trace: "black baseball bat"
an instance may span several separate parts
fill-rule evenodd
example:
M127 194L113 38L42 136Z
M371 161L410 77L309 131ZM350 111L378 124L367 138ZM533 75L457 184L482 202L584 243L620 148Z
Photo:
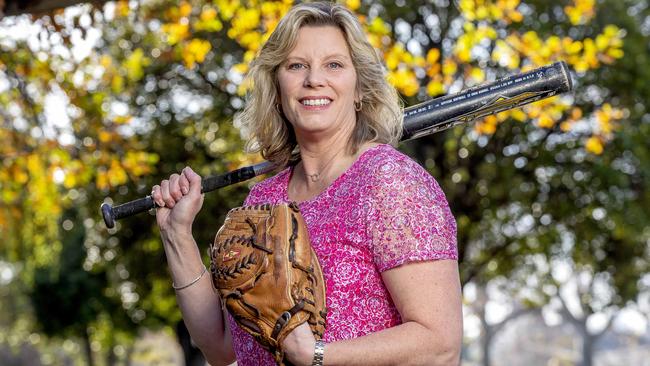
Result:
M455 94L440 97L406 108L404 112L404 128L401 142L436 133L459 124L471 122L486 116L510 109L558 94L570 91L573 86L568 67L565 62L561 61L523 73L503 78L492 82L467 89ZM202 192L205 193L273 171L275 168L269 161L245 167L220 175L208 177L202 180ZM155 204L150 195L142 198L113 207L108 203L102 203L101 210L107 228L113 228L116 220L155 208Z

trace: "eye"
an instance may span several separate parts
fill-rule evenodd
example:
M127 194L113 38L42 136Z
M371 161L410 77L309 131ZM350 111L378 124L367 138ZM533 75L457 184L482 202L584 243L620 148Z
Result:
M331 62L327 64L330 69L338 69L343 68L343 65L339 62Z
M298 70L306 67L307 66L301 63L292 63L287 65L287 69L292 70Z

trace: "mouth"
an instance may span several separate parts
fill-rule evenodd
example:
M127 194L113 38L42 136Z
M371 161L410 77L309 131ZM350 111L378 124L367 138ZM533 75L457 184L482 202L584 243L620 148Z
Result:
M316 106L319 107L328 105L333 101L329 98L325 97L310 97L306 98L303 98L298 101L303 105L312 107Z

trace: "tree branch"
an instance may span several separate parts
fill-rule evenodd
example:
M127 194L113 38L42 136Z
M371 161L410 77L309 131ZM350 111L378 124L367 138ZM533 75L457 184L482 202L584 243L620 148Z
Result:
M505 318L500 322L496 324L490 326L491 329L489 330L493 335L500 331L505 325L507 323L521 316L531 313L541 313L541 309L537 307L528 307L524 308L520 308L512 312Z
M461 278L461 282L463 286L469 282L474 279L489 262L491 260L500 252L506 249L510 244L509 242L506 242L502 245L494 246L487 249L483 251L484 259L470 266L466 267L463 272L467 274Z
M43 121L42 120L42 116L36 112L36 104L29 95L26 89L26 82L17 73L12 70L6 70L7 75L15 80L18 85L17 89L27 105L28 106L32 121L34 125L41 126Z
M557 296L560 301L561 305L562 305L561 314L576 326L582 329L586 328L586 316L584 319L580 319L573 315L569 309L567 305L558 288L558 292Z
M199 67L196 68L196 73L201 77L203 81L211 87L216 90L221 90L217 84L215 84L211 81L209 79L205 73Z

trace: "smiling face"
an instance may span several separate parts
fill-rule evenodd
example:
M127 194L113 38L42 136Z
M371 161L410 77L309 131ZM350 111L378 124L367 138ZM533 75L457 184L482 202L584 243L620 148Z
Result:
M351 133L357 120L353 102L359 99L356 93L357 76L344 35L337 26L302 26L299 31L295 48L290 52L287 58L278 68L279 91L284 115L292 125L298 137L317 138L330 134Z

